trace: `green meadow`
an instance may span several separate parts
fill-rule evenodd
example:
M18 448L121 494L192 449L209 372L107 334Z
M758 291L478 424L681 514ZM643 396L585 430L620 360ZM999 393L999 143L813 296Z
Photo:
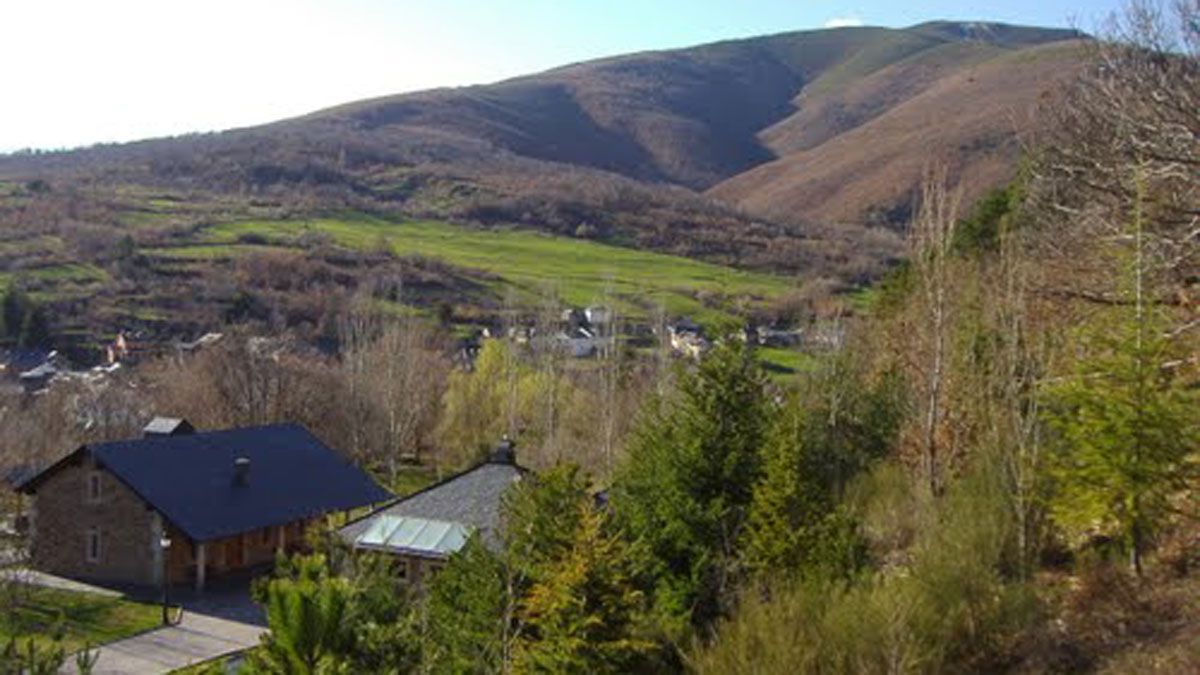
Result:
M743 271L691 259L522 230L473 228L432 221L395 221L356 215L308 220L249 220L214 225L204 230L194 245L154 250L156 255L184 259L227 258L281 246L292 247L314 232L343 247L360 250L389 249L399 256L413 255L487 273L493 280L487 283L500 293L514 293L518 302L533 302L548 290L555 289L565 303L579 306L597 302L610 292L625 313L645 317L658 302L672 315L688 314L703 322L729 319L736 310L756 307L788 291L794 283L786 277Z

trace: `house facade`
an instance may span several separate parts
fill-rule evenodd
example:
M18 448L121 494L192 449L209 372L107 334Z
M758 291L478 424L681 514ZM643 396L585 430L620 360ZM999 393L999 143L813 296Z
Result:
M186 422L155 420L141 439L83 446L23 483L19 489L29 496L28 515L32 566L57 575L100 582L140 586L161 584L165 573L171 584L194 583L202 591L207 579L270 563L278 551L292 551L303 546L306 531L327 515L387 501L391 495L299 426L280 425L197 433Z

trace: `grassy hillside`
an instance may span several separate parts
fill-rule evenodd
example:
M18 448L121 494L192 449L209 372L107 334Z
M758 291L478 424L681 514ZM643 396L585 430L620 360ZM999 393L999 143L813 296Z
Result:
M0 287L19 283L34 301L50 305L59 330L96 336L134 327L155 334L192 334L230 321L251 320L331 339L347 298L362 288L404 287L403 305L462 323L489 318L509 302L530 309L551 289L572 305L589 304L610 291L628 315L645 317L657 306L710 323L762 310L807 279L838 290L868 285L905 254L898 230L921 170L932 157L944 156L971 196L1007 178L1014 166L1020 117L1078 58L1070 43L1076 32L982 24L938 23L904 29L856 28L795 32L590 61L490 85L422 92L362 101L259 127L47 154L0 156Z
M386 247L399 256L418 256L440 261L456 267L486 272L492 280L486 283L500 296L512 288L521 304L532 306L542 294L553 288L567 304L581 306L600 301L609 290L626 312L644 319L658 301L673 315L688 314L705 321L729 319L733 311L750 309L786 292L792 285L791 280L772 275L742 271L680 257L635 250L523 230L467 228L434 221L392 221L360 214L340 217L293 221L241 221L216 225L202 230L195 243L152 250L153 255L194 259L233 257L261 252L275 247L292 248L312 232L328 235L337 245L364 252Z
M892 213L886 224L897 225L896 196L911 193L913 157L928 158L928 137L949 130L941 145L952 149L954 165L973 192L991 187L1012 168L1018 125L1010 110L1035 104L1046 81L1037 59L1006 59L1079 37L1072 31L949 22L894 29L868 27L794 32L584 62L494 84L413 93L355 102L261 127L36 156L0 157L0 177L45 178L51 182L203 190L250 196L292 194L308 216L346 210L398 213L411 218L522 226L731 265L818 276L861 277L868 266L843 256L869 234L819 227L837 219L861 224L865 216ZM980 93L969 87L942 86L992 63L1005 72L972 108L952 104ZM154 224L153 210L129 216L130 225ZM878 262L900 253L893 249L866 252ZM900 117L919 130L877 124ZM1003 87L1004 99L987 98Z

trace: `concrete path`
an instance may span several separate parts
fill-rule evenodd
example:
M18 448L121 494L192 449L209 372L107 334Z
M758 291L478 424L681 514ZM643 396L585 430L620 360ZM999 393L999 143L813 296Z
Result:
M185 612L181 625L156 630L99 647L99 657L93 672L97 675L152 675L164 673L246 649L259 644L259 637L264 630L261 626ZM62 673L75 673L74 663L70 660Z

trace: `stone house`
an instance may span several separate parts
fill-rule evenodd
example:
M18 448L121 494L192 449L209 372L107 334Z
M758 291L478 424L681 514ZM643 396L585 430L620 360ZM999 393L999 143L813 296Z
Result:
M514 444L505 438L485 462L381 508L345 525L338 533L355 550L381 552L396 556L396 572L416 587L443 566L450 555L462 548L471 536L478 533L484 544L494 549L500 546L501 508L503 494L527 474L527 470L517 465Z
M302 546L306 530L325 516L388 501L392 495L300 426L285 424L196 433L186 421L157 419L147 426L141 439L84 445L20 484L19 490L29 496L28 512L31 562L35 568L58 575L107 583L138 586L162 584L164 569L171 583L193 583L202 591L206 579L268 564L279 550L290 551Z

